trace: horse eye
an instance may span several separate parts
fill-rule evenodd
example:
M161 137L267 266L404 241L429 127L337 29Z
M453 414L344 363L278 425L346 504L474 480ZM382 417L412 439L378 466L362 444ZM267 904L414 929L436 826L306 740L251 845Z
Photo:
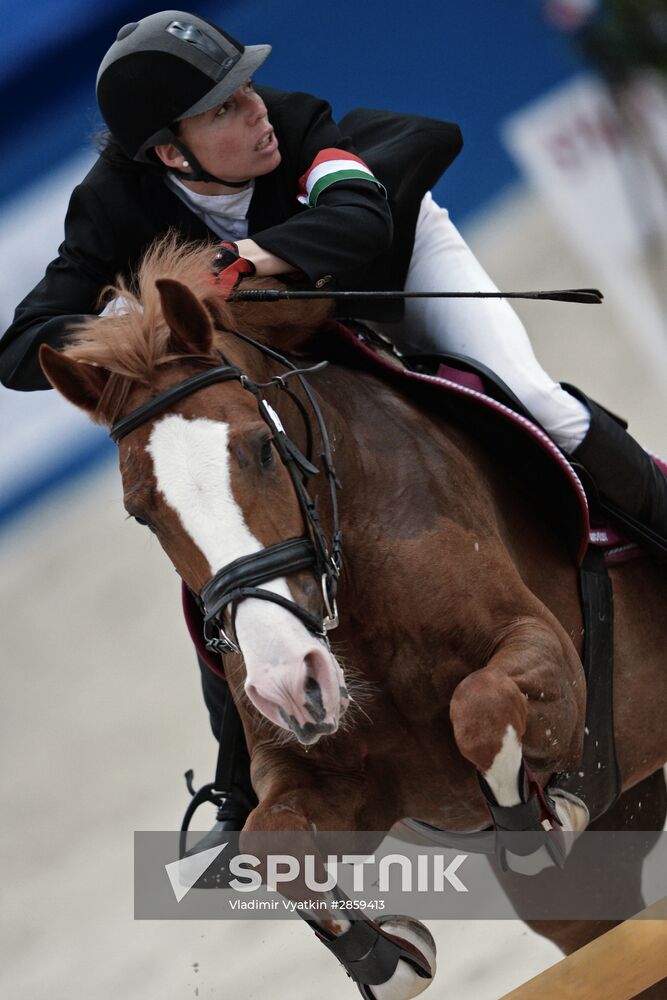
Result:
M134 515L133 518L137 524L148 527L153 533L155 530L152 524L146 520L138 516Z
M262 444L260 454L260 464L264 467L268 467L273 464L274 456L273 449L272 438L266 438Z

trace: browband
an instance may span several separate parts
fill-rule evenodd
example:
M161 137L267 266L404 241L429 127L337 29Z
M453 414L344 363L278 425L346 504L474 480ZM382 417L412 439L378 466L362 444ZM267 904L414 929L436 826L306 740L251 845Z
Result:
M192 376L164 391L112 425L109 432L111 439L116 443L125 436L151 418L182 398L215 383L233 379L239 380L242 375L241 370L231 365L224 365L208 369Z

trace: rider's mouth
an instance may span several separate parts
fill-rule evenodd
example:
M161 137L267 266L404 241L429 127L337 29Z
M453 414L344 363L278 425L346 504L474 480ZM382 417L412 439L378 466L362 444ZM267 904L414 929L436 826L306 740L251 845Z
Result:
M277 144L277 143L273 129L269 129L262 137L254 147L255 151L260 152L264 151Z

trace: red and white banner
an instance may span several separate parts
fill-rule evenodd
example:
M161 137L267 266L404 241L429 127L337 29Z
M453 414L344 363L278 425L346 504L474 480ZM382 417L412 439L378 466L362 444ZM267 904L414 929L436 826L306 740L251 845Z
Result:
M603 83L593 76L581 76L569 82L513 115L503 125L503 140L533 187L539 192L568 241L606 294L616 300L655 358L667 366L667 320L659 291L650 277L646 263L656 247L667 242L667 97L658 82L646 77L624 93L622 108L616 105Z

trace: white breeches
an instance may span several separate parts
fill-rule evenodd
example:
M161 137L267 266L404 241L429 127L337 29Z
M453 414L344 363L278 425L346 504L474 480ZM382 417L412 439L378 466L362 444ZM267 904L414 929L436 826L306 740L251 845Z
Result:
M405 300L405 316L400 323L376 324L405 353L459 353L478 361L496 373L564 451L571 452L585 437L590 421L589 412L583 404L565 391L544 372L534 354L526 331L517 315L505 299L425 299ZM496 287L477 260L450 219L447 211L439 207L428 192L423 199L417 223L415 243L405 285L405 291L497 291Z

